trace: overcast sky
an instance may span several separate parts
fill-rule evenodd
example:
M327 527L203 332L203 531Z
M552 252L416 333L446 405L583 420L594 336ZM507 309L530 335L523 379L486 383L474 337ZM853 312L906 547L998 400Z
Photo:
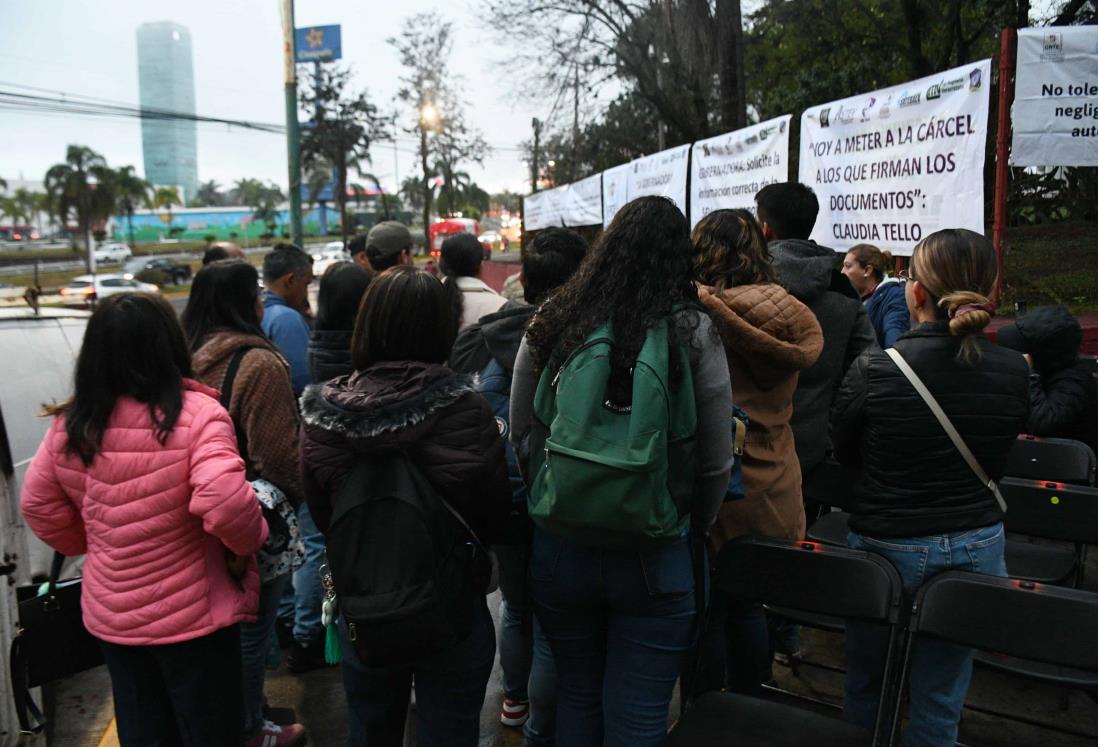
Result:
M173 21L188 27L192 37L197 114L284 124L279 0L0 0L0 81L138 104L136 28L144 22ZM394 98L402 69L386 37L398 35L403 19L417 12L436 9L455 22L456 36L451 68L465 79L463 94L470 103L468 116L495 149L483 168L470 168L471 175L484 189L526 191L528 177L516 146L530 135L531 117L545 117L553 102L513 101L507 92L512 83L495 75L507 54L500 33L480 23L473 13L471 1L409 0L295 0L296 26L342 24L343 62L353 65L357 81L384 112L399 107L407 120L407 106ZM84 144L103 154L112 166L131 164L143 171L139 120L5 112L0 113L0 177L40 180L49 166L62 160L68 143ZM243 176L287 183L285 136L200 124L198 128L198 169L200 181L215 180L225 187ZM373 169L387 189L413 172L415 142L406 134L395 152L392 143L379 143L372 149Z

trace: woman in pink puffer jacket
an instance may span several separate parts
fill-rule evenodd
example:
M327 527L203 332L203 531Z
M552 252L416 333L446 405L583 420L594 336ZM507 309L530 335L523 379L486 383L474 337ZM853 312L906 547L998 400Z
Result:
M191 380L190 354L173 309L159 296L128 294L106 298L90 318L75 369L73 398L47 410L56 416L25 477L20 505L27 523L38 536L63 555L87 554L83 572L82 612L86 628L100 640L111 678L121 745L180 743L187 745L239 745L241 732L241 681L238 622L254 620L259 582L253 554L266 539L267 529L238 452L232 421L217 401L217 392Z

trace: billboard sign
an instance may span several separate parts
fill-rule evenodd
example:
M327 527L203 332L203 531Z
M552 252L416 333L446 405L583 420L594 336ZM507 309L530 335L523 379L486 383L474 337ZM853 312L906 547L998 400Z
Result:
M341 25L329 25L300 28L295 29L295 59L296 63L323 62L341 59Z

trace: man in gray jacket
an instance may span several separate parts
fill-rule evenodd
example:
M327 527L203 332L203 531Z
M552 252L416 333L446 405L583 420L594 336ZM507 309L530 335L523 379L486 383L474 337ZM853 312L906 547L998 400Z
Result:
M816 363L801 372L793 401L794 410L791 422L804 481L830 452L829 416L832 403L848 367L864 349L875 342L875 335L857 293L838 267L840 256L833 250L809 240L819 211L818 199L809 187L797 182L769 184L755 195L757 216L769 245L774 267L783 286L813 311L823 330L824 348Z

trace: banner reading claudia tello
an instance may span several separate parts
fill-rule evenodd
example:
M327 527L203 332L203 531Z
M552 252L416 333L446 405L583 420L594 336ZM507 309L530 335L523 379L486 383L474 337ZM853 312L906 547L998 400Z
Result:
M608 169L601 174L602 180L602 222L604 227L608 226L616 214L629 200L629 173L632 167L632 163L628 163Z
M630 201L643 196L661 196L669 198L685 213L686 209L686 193L690 144L686 144L636 159L629 164L628 179L628 197Z
M718 209L740 208L754 210L754 195L766 184L788 181L789 134L791 115L785 115L752 126L694 143L692 147L690 174L691 214L691 226L695 225L708 213Z
M1098 166L1098 26L1064 26L1018 29L1017 66L1013 112L1013 138L1010 163L1019 166Z
M799 180L814 190L821 206L811 239L842 252L859 243L869 243L906 257L923 237L943 228L964 228L984 233L983 167L987 132L991 60L985 60L914 81L807 109L801 118Z
M563 217L566 200L567 187L558 187L552 189L540 191L526 196L523 202L524 216L524 228L528 231L538 230L546 227L563 225Z

